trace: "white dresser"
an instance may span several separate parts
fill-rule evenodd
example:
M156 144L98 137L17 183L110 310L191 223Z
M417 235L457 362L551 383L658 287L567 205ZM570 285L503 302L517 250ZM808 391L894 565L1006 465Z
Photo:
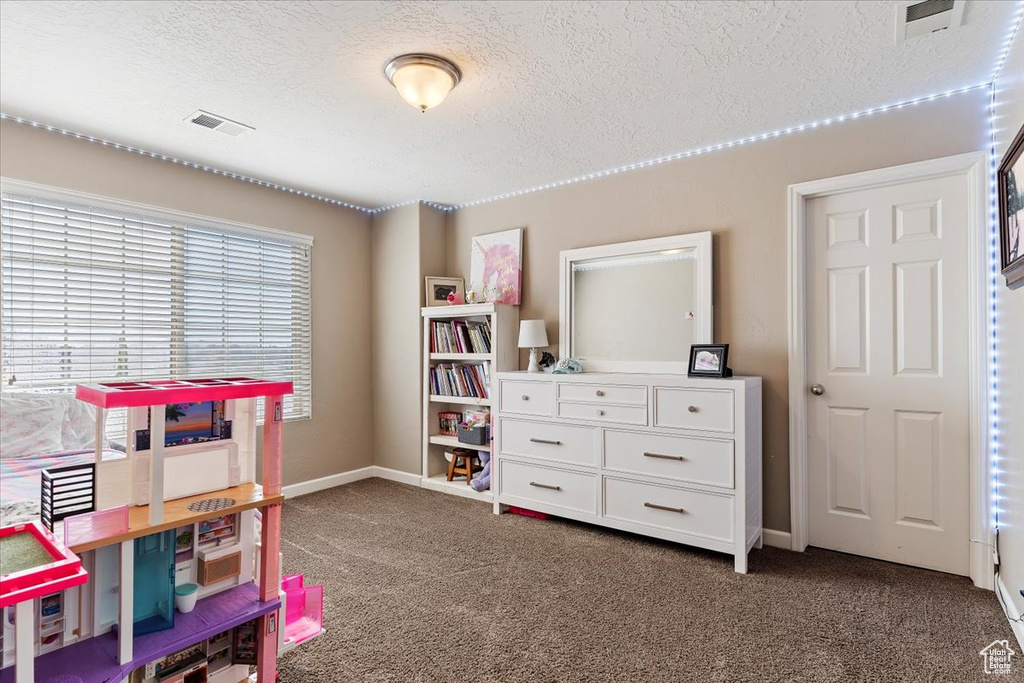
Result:
M496 514L503 505L511 505L735 555L735 571L746 574L748 549L760 546L762 530L762 431L761 378L691 379L684 376L617 373L591 373L571 375L507 372L497 374L494 461L491 472Z

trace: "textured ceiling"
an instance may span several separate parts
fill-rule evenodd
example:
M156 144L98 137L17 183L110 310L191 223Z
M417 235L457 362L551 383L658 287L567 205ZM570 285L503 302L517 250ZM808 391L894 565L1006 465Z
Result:
M648 158L989 80L1014 3L968 1L963 27L898 43L894 39L894 2L73 2L0 2L0 108L4 112L371 206L417 199L458 204ZM463 83L436 109L422 115L402 101L381 74L383 64L394 55L412 51L434 52L454 59L464 72ZM182 122L198 107L256 127L256 131L236 139Z

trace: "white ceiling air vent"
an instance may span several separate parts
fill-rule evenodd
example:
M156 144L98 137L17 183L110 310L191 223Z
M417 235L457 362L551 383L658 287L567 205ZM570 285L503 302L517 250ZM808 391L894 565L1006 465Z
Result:
M248 131L256 130L254 128L202 110L198 110L184 120L190 123L231 136L236 137Z
M947 29L955 29L961 25L966 0L902 0L896 3L895 31L897 42Z

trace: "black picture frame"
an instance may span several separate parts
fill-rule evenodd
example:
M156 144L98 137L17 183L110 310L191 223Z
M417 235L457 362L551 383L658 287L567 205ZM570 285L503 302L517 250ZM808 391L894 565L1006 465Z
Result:
M687 377L722 378L732 377L732 373L728 366L728 358L729 344L691 344ZM719 360L716 369L709 369L705 367L698 367L698 356L703 352L708 352L712 354Z
M1007 150L997 170L997 174L1001 272L1005 278L1007 288L1014 289L1024 287L1024 126L1022 126Z

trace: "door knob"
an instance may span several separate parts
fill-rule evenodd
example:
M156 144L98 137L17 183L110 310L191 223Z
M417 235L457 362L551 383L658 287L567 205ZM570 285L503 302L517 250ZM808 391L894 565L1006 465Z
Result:
M825 393L825 386L816 383L811 385L810 390L813 395L820 396Z

